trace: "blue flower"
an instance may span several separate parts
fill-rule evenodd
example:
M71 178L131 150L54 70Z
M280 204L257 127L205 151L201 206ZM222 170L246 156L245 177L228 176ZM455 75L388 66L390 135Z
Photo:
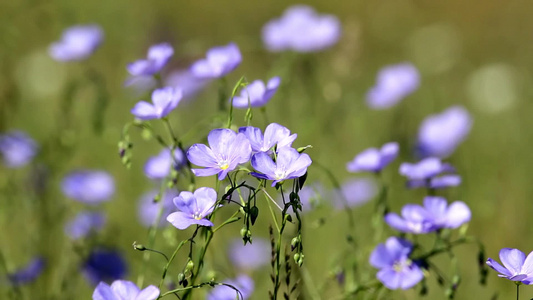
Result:
M224 76L238 67L242 59L240 51L237 45L233 43L231 43L225 46L215 47L207 51L206 58L195 62L190 69L193 75L199 78L219 78Z
M390 213L385 216L385 220L389 225L395 229L405 233L422 234L433 232L440 229L447 228L455 229L463 224L470 221L471 215L470 209L464 202L456 201L448 206L446 199L439 197L433 197L429 196L424 198L423 206L412 204L405 205L402 209L402 218L395 213Z
M419 155L423 157L436 157L445 158L451 155L457 147L467 136L471 129L473 121L467 110L461 106L453 106L439 114L429 116L424 120L419 128L417 150Z
M193 193L186 191L182 191L173 201L175 205L180 211L172 213L167 217L167 221L177 228L183 230L194 224L204 226L210 227L214 225L211 221L206 218L212 212L215 207L215 204L217 200L217 193L213 188L201 187Z
M193 97L203 89L207 85L210 83L210 79L200 78L196 77L190 70L177 70L172 72L166 76L165 81L165 85L174 87L182 90L184 100L185 99L189 99Z
M43 257L37 256L32 259L28 264L12 273L6 275L11 284L16 286L29 283L37 279L44 269L45 265L45 261Z
M127 67L129 73L134 76L151 76L155 74L160 72L161 70L167 63L174 53L174 51L171 45L167 43L162 43L160 44L154 45L149 48L147 56L147 59L139 60L129 64Z
M62 180L62 192L68 197L87 204L98 204L102 202L110 200L114 193L115 189L113 177L105 171L80 170L69 174Z
M388 289L408 289L412 287L422 280L424 276L423 272L419 265L408 257L412 251L413 247L409 241L396 237L391 237L383 244L379 244L370 255L370 264L379 269L377 275L377 279L383 283Z
M261 107L267 104L277 90L279 86L281 81L280 77L272 77L266 85L260 80L256 80L251 83L242 89L239 96L235 96L230 100L233 104L234 107L245 109L249 106L254 107Z
M110 286L104 282L100 282L94 291L92 296L94 300L153 300L157 299L160 294L159 289L153 285L151 285L142 290L133 283L129 281L121 280L116 280Z
M12 131L5 134L0 135L0 153L2 154L4 163L7 167L12 168L17 168L22 167L30 162L37 153L38 147L34 140L30 138L27 134L21 131Z
M250 297L254 289L254 283L252 279L246 275L239 275L236 279L232 280L225 280L224 283L231 285L240 291L240 295L235 289L225 285L219 285L214 288L207 296L207 300L231 300L240 299L244 300Z
M493 269L500 273L498 277L506 278L512 281L518 281L528 285L533 284L533 251L526 257L524 253L518 249L506 248L500 249L499 255L500 259L504 266L501 265L490 257L486 263Z
M62 62L83 60L89 57L100 45L103 39L103 32L99 25L77 25L79 26L74 26L67 29L63 32L61 40L50 45L48 51L51 57L56 60Z
M177 170L186 165L186 158L183 152L179 149L174 149L174 159L172 158L170 149L163 149L158 155L150 157L146 162L144 166L144 172L147 177L151 179L158 180L163 179L169 175L171 171L171 167Z
M141 223L146 227L154 226L154 224L159 214L161 213L159 224L157 224L158 227L162 227L169 224L166 221L167 216L175 210L175 207L173 203L173 199L179 194L174 190L166 190L161 196L160 202L154 202L154 197L158 194L159 190L155 191L149 192L142 195L138 208L138 213Z
M283 147L278 150L276 157L276 163L266 152L261 152L257 153L252 156L251 163L255 170L259 171L261 173L251 172L251 175L262 179L273 180L272 187L285 180L297 178L302 176L307 172L307 168L311 165L312 162L308 154L300 153L295 149L288 147Z
M333 200L334 207L337 209L344 209L346 204L350 207L356 207L364 204L375 197L378 192L378 187L375 181L371 178L353 178L345 181L342 185L340 190L334 191ZM345 200L348 203L344 203Z
M239 128L239 132L244 134L248 139L252 148L252 152L264 152L271 153L274 146L277 146L277 150L284 147L290 147L293 141L297 138L297 134L291 134L290 130L283 126L276 123L272 123L267 126L263 135L260 129L255 127L250 126L244 127Z
M440 189L449 187L458 186L461 182L461 176L454 174L447 174L441 175L444 173L454 173L456 169L447 163L442 163L440 159L434 157L430 157L422 160L415 164L406 163L402 163L399 170L400 174L406 176L408 180L406 184L408 188L418 188L422 187L434 189Z
M281 18L269 21L262 29L262 37L267 49L276 52L290 50L298 52L314 52L326 49L336 44L341 35L341 24L337 17L330 15L320 15L315 12L313 8L305 5L295 5L287 9Z
M420 77L418 71L412 64L406 63L402 63L400 64L388 66L379 71L376 85L370 89L366 96L366 101L369 107L375 109L385 109L394 106L404 98L418 89L420 81Z
M378 173L385 167L389 164L397 157L399 150L399 146L397 142L393 142L383 145L381 149L371 148L367 149L357 155L352 161L348 163L346 167L349 172L355 173L364 171Z
M103 227L106 221L106 217L103 213L95 212L84 211L77 214L75 218L68 222L65 228L65 232L70 238L74 240L78 240L87 236L91 233L94 232L100 231Z
M91 252L84 263L82 267L84 274L91 284L96 285L102 281L109 282L123 278L126 274L126 262L120 253L114 250L110 250L101 248L94 248Z
M171 87L165 87L167 88L158 89L154 90L152 94L152 99L153 105L145 101L140 101L132 108L131 113L137 118L143 120L161 119L169 114L173 110L177 107L179 103L182 98L182 93L180 89L176 89Z
M269 242L265 239L254 237L252 243L243 244L242 238L237 238L232 241L229 248L229 256L231 261L236 268L240 270L255 270L269 263L271 254L271 247Z

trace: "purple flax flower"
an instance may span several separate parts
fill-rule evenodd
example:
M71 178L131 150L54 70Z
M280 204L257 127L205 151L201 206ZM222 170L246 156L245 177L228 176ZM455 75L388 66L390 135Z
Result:
M235 169L238 164L246 163L250 159L251 151L250 143L244 134L235 132L229 129L213 129L208 135L208 141L210 148L202 144L195 144L188 149L187 153L187 157L191 163L207 168L203 169L191 169L196 176L209 176L218 174L218 179L222 180L226 177L227 173Z
M113 177L111 175L104 171L81 170L72 172L65 177L62 182L62 192L68 197L87 204L98 204L108 200L113 196L115 189Z
M161 210L161 214L160 221L157 227L162 227L169 224L166 221L167 216L175 210L175 207L173 203L173 198L177 196L177 192L174 190L166 190L163 194L158 202L154 202L154 198L159 191L155 191L149 192L143 195L140 200L138 212L139 217L142 224L147 227L153 226L156 221L157 217Z
M165 86L172 86L178 88L182 90L184 99L189 99L193 97L203 89L206 85L210 83L210 79L200 78L194 76L190 70L179 70L171 72L166 78L165 81Z
M182 98L182 93L180 89L177 89L170 87L154 90L152 94L152 100L153 104L143 101L138 102L132 109L131 112L136 118L143 120L160 119L168 115L172 110L176 108Z
M37 153L38 147L34 140L30 138L27 134L21 131L12 131L7 133L0 136L0 152L3 157L4 164L10 168L17 168L22 167L30 162Z
M45 265L45 261L43 257L37 256L32 259L28 264L12 273L6 275L8 279L11 284L17 286L29 283L37 279L44 269Z
M440 159L432 157L429 158L426 158L420 161L416 164L402 163L400 167L400 174L405 176L408 178L407 185L408 188L415 188L424 187L434 189L440 189L449 187L458 186L461 182L461 176L453 174L441 175L443 173L454 173L455 169L448 163L442 163Z
M264 152L271 153L272 148L276 145L278 150L284 147L290 147L297 136L297 134L291 134L290 130L283 126L276 123L271 123L266 127L265 131L264 136L259 128L254 127L250 126L244 127L239 128L239 132L244 134L250 142L251 147L253 152Z
M417 150L422 157L434 156L436 157L445 158L451 155L459 144L466 138L471 129L473 121L467 110L461 106L453 106L439 114L428 116L422 123L419 129Z
M233 43L231 43L225 46L214 47L207 52L206 58L195 62L190 69L193 75L199 78L219 78L224 76L238 67L242 59L240 51L237 45Z
M234 287L239 290L240 294L234 289L228 286L223 285L219 285L214 288L207 296L207 300L221 300L248 299L251 295L254 289L254 283L252 279L246 275L239 275L236 279L232 280L225 280L224 283L228 284Z
M231 261L235 267L239 270L254 270L259 268L269 263L270 262L271 250L270 243L266 239L258 238L254 238L252 243L248 243L244 246L242 238L238 238L234 239L230 245L229 250L229 256Z
M266 85L260 80L256 80L251 83L241 90L240 96L235 96L229 101L232 101L234 107L245 109L250 105L252 107L261 107L267 104L277 90L279 86L281 81L280 77L272 77Z
M49 54L54 60L63 62L84 60L90 56L100 45L103 39L103 32L99 25L77 25L79 26L74 26L67 29L63 32L61 40L51 44L48 50Z
M151 76L159 72L167 63L170 58L175 53L171 45L167 43L162 43L160 44L154 45L149 48L147 58L146 60L138 60L132 63L127 66L128 72L133 76Z
M94 300L153 300L157 299L160 293L159 289L155 286L151 285L142 290L133 283L129 281L121 280L116 280L110 286L104 282L100 282L94 291L92 296Z
M526 257L524 253L518 249L504 248L499 251L499 256L503 266L491 258L488 258L486 263L493 269L500 273L498 277L506 278L512 281L519 281L525 284L529 285L533 284L533 251Z
M270 21L262 28L262 37L267 49L276 52L288 50L299 52L314 52L323 50L332 46L337 43L341 35L341 25L339 20L334 15L320 15L315 12L313 8L305 5L296 5L286 9L282 17Z
M251 175L262 179L273 180L272 187L285 180L297 178L302 176L307 172L307 168L311 165L312 162L308 154L300 153L295 149L288 147L283 147L278 150L276 162L265 152L256 153L252 158L251 163L254 169L262 173L251 172Z
M424 276L423 272L416 262L412 261L409 256L413 248L412 244L408 241L397 237L391 237L383 244L379 244L370 255L370 264L376 268L380 269L377 274L377 279L381 281L388 289L408 289L412 287L422 280Z
M379 172L390 163L397 157L399 150L399 144L395 142L391 142L383 145L381 149L371 148L365 150L357 155L352 161L347 164L347 170L350 172L355 173L364 171L369 172L373 172L377 173Z
M174 161L172 158L170 149L163 149L158 155L150 157L146 162L144 166L144 172L147 177L151 179L158 180L163 179L169 175L172 167L177 170L186 165L186 159L184 153L179 149L174 149Z
M110 250L101 248L95 248L90 253L82 268L84 274L91 284L96 285L102 281L109 282L123 278L126 274L126 262L120 253L114 250Z
M91 233L94 232L100 231L103 227L106 221L106 217L103 213L95 212L91 212L85 211L77 214L75 218L68 222L65 228L65 233L73 240L78 240L87 236Z
M342 184L340 192L337 189L334 193L333 199L335 208L339 209L343 209L347 204L349 208L350 207L355 207L360 206L372 199L377 195L378 191L378 187L374 179L370 178L354 178L348 180Z
M446 228L456 229L463 224L470 221L471 215L470 209L464 202L456 201L448 206L446 199L439 197L431 197L429 196L424 198L424 206L413 204L407 204L402 209L402 218L395 213L390 213L385 216L385 221L393 228L402 232L418 234L423 234Z
M173 201L175 205L180 211L172 213L166 218L170 223L177 228L183 230L194 224L210 227L214 225L211 221L206 218L214 209L217 198L217 193L213 188L201 187L193 193L186 191L182 191Z
M404 98L418 89L420 81L420 77L418 71L412 64L406 63L402 63L396 65L388 66L379 71L376 85L369 90L366 96L366 101L368 106L373 109L386 109L395 105Z

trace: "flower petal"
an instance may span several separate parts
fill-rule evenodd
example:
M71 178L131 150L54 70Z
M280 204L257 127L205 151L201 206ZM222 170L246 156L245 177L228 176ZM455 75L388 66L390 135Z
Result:
M521 251L517 249L505 248L500 250L499 256L503 264L511 273L513 275L519 274L524 263L525 259L525 254Z
M446 228L456 228L467 222L469 222L471 218L471 212L469 208L465 203L460 201L456 201L450 205L447 211L446 216Z
M201 144L194 144L188 149L187 153L187 157L189 161L196 165L204 167L218 167L218 162L212 150L205 145Z
M187 228L191 225L193 224L197 224L197 220L193 218L190 214L186 213L179 211L181 212L175 212L171 214L167 217L167 221L171 223L172 225L181 230L183 230Z
M140 291L140 292L135 299L136 300L155 300L160 294L160 292L158 288L153 285L151 285Z
M267 154L263 152L261 152L253 155L251 161L252 167L258 171L264 174L267 178L264 179L271 179L275 178L276 165L274 163L271 157Z
M133 283L129 281L123 280L117 280L113 282L111 286L111 290L118 296L122 299L135 299L135 297L138 293L140 291L138 287Z
M198 211L200 211L200 215L204 217L210 214L213 210L215 204L217 200L217 194L215 190L211 188L206 187L202 187L197 189L194 193L196 200Z
M509 270L502 266L496 261L491 258L488 258L486 262L489 267L500 273L506 277L511 277L512 275L509 271Z
M144 101L140 101L131 109L131 113L137 118L143 120L149 120L153 119L158 118L157 113L153 105Z
M93 300L121 300L115 294L112 290L111 287L104 282L100 282L94 291L92 296Z

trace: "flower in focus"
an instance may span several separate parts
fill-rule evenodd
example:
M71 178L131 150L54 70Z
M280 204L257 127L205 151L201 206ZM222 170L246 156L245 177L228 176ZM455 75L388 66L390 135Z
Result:
M271 153L271 149L275 146L279 149L285 147L290 147L293 141L297 138L297 134L291 134L290 130L283 126L276 123L272 123L267 126L263 135L260 129L255 127L250 126L244 127L239 128L239 132L244 134L248 138L253 152L266 152Z
M0 152L3 158L4 163L7 167L12 168L18 168L23 166L29 163L37 153L38 147L34 140L30 138L27 134L21 131L13 131L0 135Z
M403 290L411 288L423 279L424 275L422 270L417 263L411 260L409 256L414 246L409 241L395 237L390 237L384 244L380 244L372 251L370 258L370 264L376 268L380 269L377 274L377 279L383 283L388 289L403 289Z
M152 94L152 99L153 105L145 101L140 101L132 108L131 113L137 118L143 120L160 119L168 115L172 110L176 108L182 98L182 93L180 89L176 89L171 87L165 87L167 88L158 89L154 90Z
M395 105L403 99L418 89L420 81L420 77L416 67L408 63L401 63L383 68L378 74L376 85L369 90L366 96L366 101L368 106L373 109L386 109Z
M101 213L84 211L77 214L75 218L68 222L65 228L65 233L73 240L78 240L87 236L92 232L96 232L102 229L106 221L106 217Z
M461 106L454 106L438 114L429 116L424 120L419 128L417 150L422 157L427 157L431 156L445 158L451 155L459 144L466 138L471 129L473 121L467 110Z
M253 155L252 158L251 163L254 169L261 173L251 172L250 174L258 178L269 180L273 180L272 187L285 180L297 178L303 176L312 162L309 156L305 153L300 153L295 149L288 147L279 148L276 158L276 163L266 152L260 152Z
M371 148L365 150L357 155L352 161L347 164L347 171L355 173L364 171L378 173L385 167L393 161L397 156L399 151L399 147L398 143L394 142L390 142L382 146L381 149Z
M120 253L114 250L110 250L101 248L94 248L91 252L83 265L83 273L92 285L97 285L100 281L109 282L123 278L126 274L126 262Z
M242 89L239 96L235 96L230 100L234 107L246 109L248 106L255 107L261 107L267 104L277 90L279 86L281 81L280 77L273 77L267 82L266 87L262 80L256 80L251 83Z
M372 199L376 196L378 192L378 188L376 182L371 178L354 178L348 180L342 184L340 191L338 190L334 191L334 195L333 199L335 208L339 209L343 209L346 205L349 207L356 207L362 205Z
M219 285L214 288L207 296L207 300L221 300L248 299L251 295L253 291L254 287L254 283L252 279L246 275L239 275L236 279L232 280L227 280L223 282L234 287L240 292L240 294L234 289L228 286L224 285Z
M29 283L37 279L44 269L45 265L45 261L43 257L37 256L32 259L28 264L12 273L7 274L7 278L12 285L16 286Z
M146 162L144 166L144 172L147 177L151 179L158 180L163 179L169 175L171 171L171 167L177 170L186 164L186 159L184 153L179 149L174 149L174 159L172 159L171 153L171 149L163 149L158 155L150 157Z
M423 206L412 204L405 205L402 209L402 218L395 213L390 213L385 216L385 220L390 226L399 231L407 233L422 234L432 232L445 228L457 228L463 224L470 221L471 215L470 208L463 202L455 200L449 207L445 198L428 196L424 198Z
M217 193L213 188L201 187L193 193L186 191L181 192L178 197L175 197L173 201L175 205L180 211L172 213L167 217L167 221L177 228L182 230L187 228L191 225L195 224L209 227L214 225L211 221L206 218L212 212L215 207L215 204L217 200Z
M145 227L153 226L156 221L158 216L161 211L161 216L159 222L158 227L162 227L168 224L166 221L167 216L175 210L175 207L173 203L173 198L177 196L177 192L174 190L166 190L161 196L158 202L154 202L154 197L158 194L159 190L146 193L141 197L138 210L138 214L141 222Z
M503 266L491 258L488 258L486 263L493 269L500 273L498 277L506 278L512 281L519 281L525 284L529 285L533 284L533 251L526 257L524 253L518 249L504 248L499 251L499 256Z
M454 173L455 169L448 163L442 163L440 159L432 157L421 160L417 164L402 163L399 170L401 175L406 176L408 180L406 184L408 188L418 188L423 187L433 189L440 189L449 187L458 186L461 182L461 176L454 174L448 174L440 175L444 173Z
M341 25L339 20L334 15L320 15L315 12L313 8L305 5L296 5L286 9L282 17L270 21L262 28L262 37L267 49L276 52L288 50L299 52L314 52L323 50L332 46L337 43L341 35Z
M139 60L132 63L128 64L127 68L129 73L134 76L151 76L159 72L167 63L174 53L174 51L171 45L167 43L162 43L155 45L151 46L148 51L147 59Z
M94 300L153 300L157 299L160 294L159 290L155 285L151 285L142 290L133 283L129 281L121 280L116 280L110 286L104 282L100 282L94 291L92 296Z
M270 262L271 250L270 242L264 239L254 237L253 243L247 243L245 246L243 243L243 239L239 238L234 239L230 245L229 250L229 256L231 261L235 267L239 270L254 270L259 268L269 263Z
M65 177L62 182L62 192L68 197L87 204L97 204L109 200L114 193L115 189L113 177L111 175L104 171L81 170L72 172Z
M83 60L87 58L98 48L102 41L104 35L102 29L97 25L77 25L79 26L74 26L67 29L63 32L61 40L51 44L48 50L49 54L54 60L63 62Z
M190 70L193 75L199 78L219 78L224 76L238 67L242 59L240 51L237 45L233 43L231 43L225 46L214 47L208 51L205 59L198 60L191 66Z
M208 143L210 148L202 144L195 144L191 146L187 152L187 157L191 163L207 168L203 169L191 169L196 176L209 176L218 174L218 179L222 180L226 177L227 173L235 169L238 164L246 163L250 159L251 151L250 143L244 134L235 132L229 129L213 129L208 135Z
M170 73L165 79L165 85L174 87L182 90L184 100L185 99L189 99L193 97L203 89L211 81L208 79L195 77L190 70L178 70Z

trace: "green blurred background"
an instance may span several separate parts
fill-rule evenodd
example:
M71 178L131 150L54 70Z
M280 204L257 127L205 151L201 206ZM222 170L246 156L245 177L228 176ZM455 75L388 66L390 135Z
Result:
M463 177L463 185L442 193L450 200L463 200L471 207L473 216L468 232L485 242L488 256L495 258L502 247L518 248L527 253L533 249L533 229L530 220L533 210L529 198L533 193L532 144L533 82L533 2L524 0L504 1L432 1L424 0L366 1L308 1L318 12L335 14L342 21L343 35L337 46L319 53L302 55L269 53L264 49L260 35L262 26L271 19L280 16L294 1L23 1L0 0L0 132L16 128L25 130L42 145L42 154L36 159L47 165L48 188L41 194L27 192L28 176L46 168L40 166L18 170L1 169L0 243L9 268L14 269L39 252L51 258L45 275L23 293L29 299L88 299L93 289L79 276L77 251L87 245L73 245L63 234L63 222L84 207L65 198L59 190L60 179L70 170L80 168L105 169L115 177L117 189L114 199L104 205L110 217L99 242L120 248L130 263L128 278L135 281L142 255L131 248L132 241L145 242L148 231L137 222L137 204L139 196L154 186L142 173L143 162L161 149L155 141L145 141L133 130L134 154L132 168L128 170L120 163L117 147L123 125L134 118L128 111L142 96L124 88L127 63L143 57L151 43L170 42L176 53L164 71L186 68L211 47L234 41L239 45L243 58L242 65L227 78L231 86L244 74L249 81L269 78L282 72L282 87L267 107L269 121L281 123L299 135L295 146L314 145L309 153L313 159L330 168L341 181L354 176L345 170L345 164L362 150L395 140L401 143L401 155L384 173L385 183L390 184L389 201L396 212L406 203L421 203L425 191L406 191L397 170L401 161L414 161L413 150L419 125L425 116L439 112L454 104L464 105L474 118L473 130L449 160ZM348 232L345 215L325 207L308 215L305 241L306 269L316 286L321 286L335 264L335 260L347 246L345 235L352 234L360 238L362 264L375 245L369 219L373 206L369 204L355 210L357 220L356 233ZM384 111L372 111L364 104L364 94L374 83L378 70L386 65L405 61L414 62L421 74L421 88L395 107ZM105 31L104 43L89 60L79 63L58 63L48 57L47 48L69 25L98 23ZM498 292L500 299L514 297L514 285L490 272L487 287L478 286L475 246L463 246L457 251L463 278L456 299L488 299ZM199 121L216 115L218 85L214 82L194 100L180 106L169 117L179 133L189 132ZM93 112L98 94L90 85L75 90L73 108L67 116L62 114L61 107L65 92L73 78L83 78L89 69L104 76L108 99L101 134L93 130ZM228 268L225 252L226 239L237 235L241 224L234 224L215 237L215 249L208 253L209 266ZM254 276L258 290L253 299L266 299L269 286L268 268ZM176 233L176 228L161 232L156 248L169 253L174 247L161 236L184 238L191 233ZM184 137L185 144L201 142L214 124L208 124ZM157 284L162 264L160 258L152 257L146 280ZM267 238L269 215L264 205L254 232ZM391 292L385 299L416 299L420 297L416 290ZM430 292L426 299L444 299L443 292L430 276ZM329 183L318 168L311 168L309 180ZM332 285L322 294L322 299L332 299L341 292ZM252 124L264 128L266 122L257 111ZM521 297L533 298L533 289L524 286ZM236 125L244 125L242 112L236 112ZM374 270L362 265L368 277L374 277ZM199 179L199 184L213 185L213 179ZM314 226L321 217L326 220L324 225ZM56 130L63 121L67 126L61 131ZM442 270L448 271L445 259Z

